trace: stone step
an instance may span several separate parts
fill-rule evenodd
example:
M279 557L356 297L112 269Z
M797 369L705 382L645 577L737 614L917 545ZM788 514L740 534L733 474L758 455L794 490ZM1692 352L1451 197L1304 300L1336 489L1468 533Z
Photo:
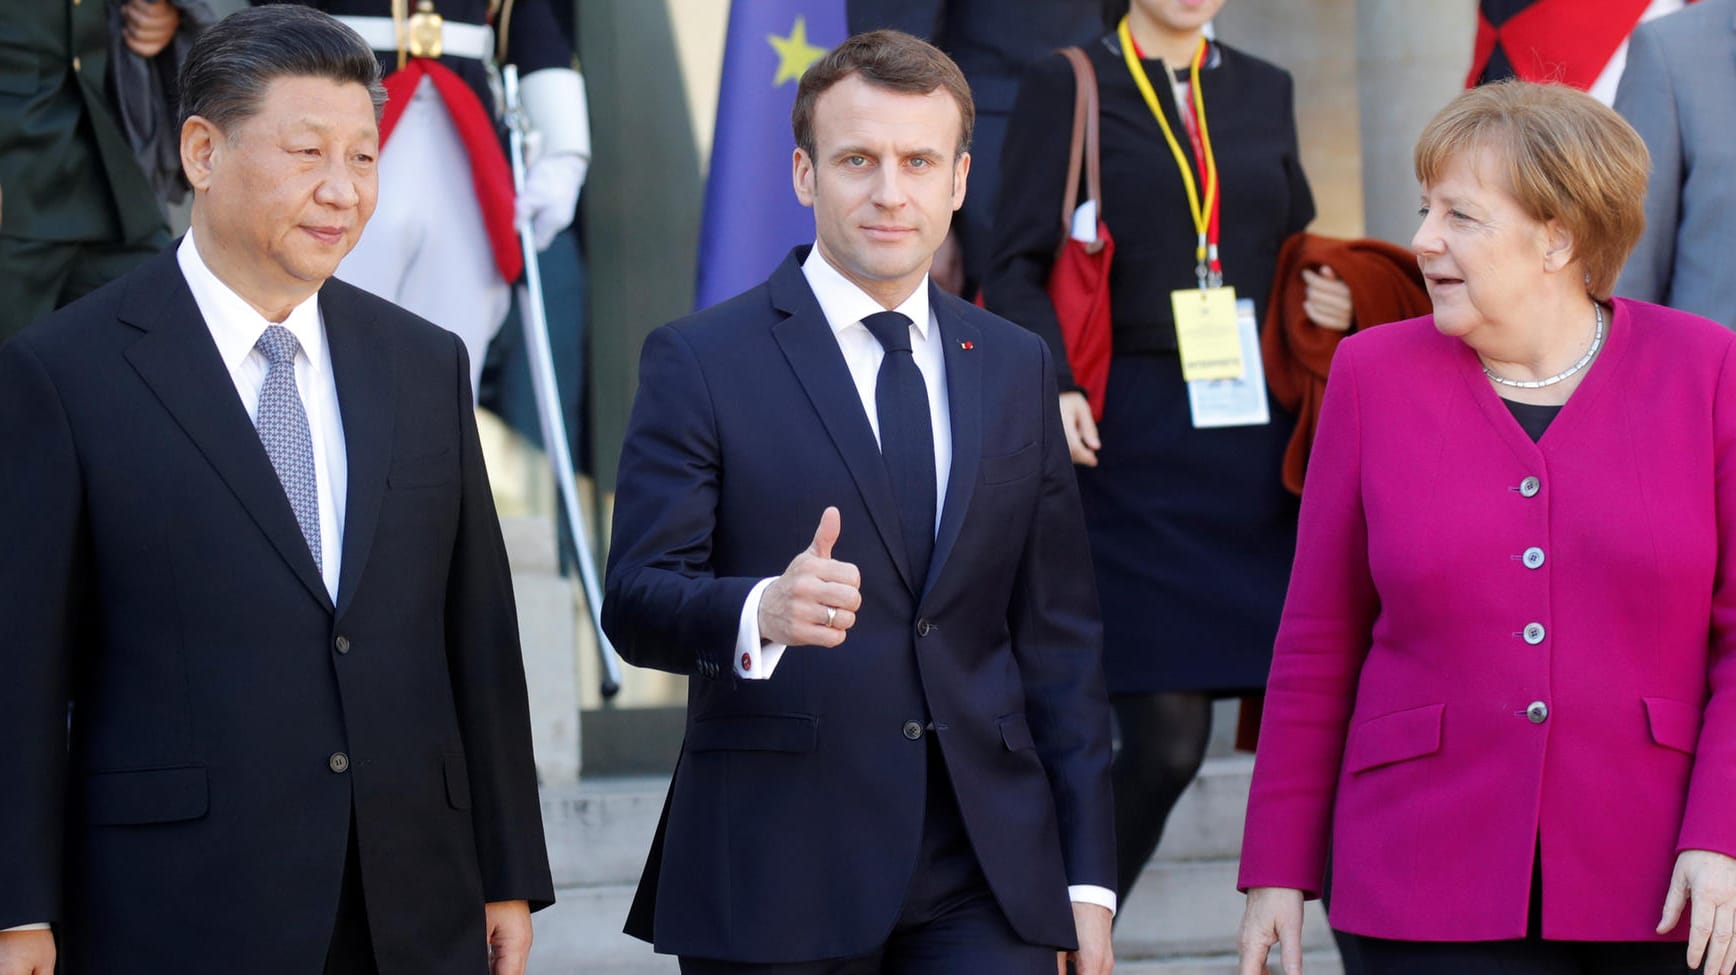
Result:
M1240 917L1241 899L1234 888L1231 865L1171 863L1156 864L1146 875L1139 894L1129 902L1116 932L1117 972L1151 975L1220 975L1234 971L1235 930ZM535 944L528 975L562 975L580 971L593 975L672 975L678 971L674 958L655 954L650 946L620 932L634 891L626 885L560 890L558 903L535 916ZM1305 971L1311 975L1342 975L1319 904L1310 903L1304 931Z
M644 776L613 779L588 779L572 786L546 786L542 791L542 809L556 885L561 888L636 884L668 789L668 777ZM1243 814L1252 768L1252 757L1239 755L1207 759L1197 780L1187 789L1171 817L1156 861L1235 859L1241 847Z

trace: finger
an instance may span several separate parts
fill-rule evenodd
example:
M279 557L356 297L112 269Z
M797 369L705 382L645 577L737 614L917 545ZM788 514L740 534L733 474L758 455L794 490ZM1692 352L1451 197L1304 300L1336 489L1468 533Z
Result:
M1101 448L1097 425L1089 409L1080 412L1078 419L1078 432L1081 442L1093 452Z
M1679 923L1685 899L1685 889L1679 865L1672 876L1659 924L1656 929L1657 934L1666 934Z
M824 559L830 559L833 546L836 542L841 528L841 514L836 506L828 506L822 514L810 548L813 553Z
M837 610L829 624L831 628L843 631L853 628L857 619L856 613L848 610Z
M1071 461L1076 465L1089 466L1095 466L1095 457L1092 451L1082 441L1074 425L1069 423L1063 427Z
M1067 975L1066 971L1068 952L1057 952L1056 958L1057 970L1057 975Z
M829 559L813 560L806 568L820 583L841 588L838 592L827 591L827 596L822 601L829 605L845 608L856 609L859 605L859 591L861 583L860 569L853 563ZM842 592L843 588L857 592L853 596Z
M1689 896L1690 924L1687 961L1690 969L1699 970L1710 946L1715 910L1701 898Z
M859 588L845 583L827 582L816 587L813 601L819 606L822 616L826 607L841 611L857 611L861 605L861 596Z
M1321 265L1319 273L1321 277L1331 280L1337 280L1336 272L1328 265Z
M1736 921L1729 904L1716 907L1705 970L1709 972L1722 972L1728 969L1732 951L1733 925Z
M1245 940L1240 948L1238 975L1264 975L1267 965L1269 945Z
M1278 930L1281 965L1285 975L1302 975L1302 957L1300 925L1293 919L1288 921L1280 922Z

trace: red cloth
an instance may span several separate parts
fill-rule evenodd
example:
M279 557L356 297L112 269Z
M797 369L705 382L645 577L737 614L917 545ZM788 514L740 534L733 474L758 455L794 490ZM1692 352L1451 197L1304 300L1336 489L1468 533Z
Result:
M1262 353L1268 385L1275 400L1298 418L1285 458L1282 478L1287 489L1300 495L1333 353L1344 334L1312 325L1303 308L1306 288L1300 271L1328 265L1350 288L1355 328L1361 329L1431 313L1432 308L1414 253L1403 247L1374 239L1346 240L1301 233L1290 237L1282 247L1263 326Z
M513 176L490 116L470 86L449 69L435 60L415 58L385 80L388 98L380 126L382 144L384 148L423 76L429 78L441 97L469 157L472 183L498 270L507 282L517 281L524 271L524 258L515 224Z
M1479 14L1471 68L1467 75L1466 88L1475 87L1483 78L1498 44L1518 77L1527 81L1564 83L1583 90L1590 89L1647 8L1651 0L1534 0L1496 26L1485 9Z

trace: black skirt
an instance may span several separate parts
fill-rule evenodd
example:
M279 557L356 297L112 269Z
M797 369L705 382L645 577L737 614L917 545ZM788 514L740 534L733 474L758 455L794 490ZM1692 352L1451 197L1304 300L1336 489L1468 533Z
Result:
M1110 691L1117 694L1183 690L1225 692L1258 689L1265 684L1295 545L1298 502L1281 484L1281 464L1295 420L1273 403L1267 426L1194 429L1177 354L1116 355L1110 367L1097 468L1076 467L1103 610L1105 671Z

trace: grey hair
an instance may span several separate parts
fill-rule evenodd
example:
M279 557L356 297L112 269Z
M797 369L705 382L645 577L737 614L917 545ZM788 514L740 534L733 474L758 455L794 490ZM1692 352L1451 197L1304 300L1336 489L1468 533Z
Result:
M325 13L296 4L271 4L239 10L199 34L179 74L180 124L194 116L204 117L225 133L257 112L271 82L282 77L314 77L361 85L367 89L378 121L387 100L378 61L370 47L355 31Z

